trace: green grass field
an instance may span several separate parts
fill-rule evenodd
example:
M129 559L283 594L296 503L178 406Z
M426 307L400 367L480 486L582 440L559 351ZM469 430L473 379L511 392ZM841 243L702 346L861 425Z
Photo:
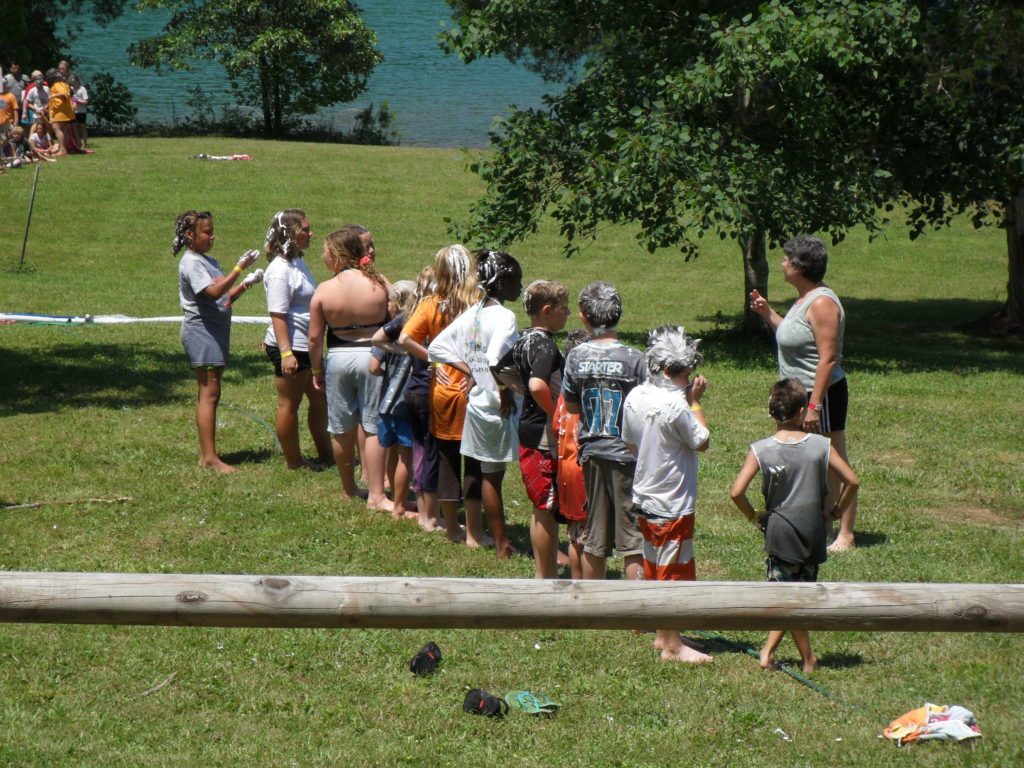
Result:
M647 637L620 631L259 630L8 625L0 633L0 765L7 766L541 766L1020 766L1024 760L1024 681L1019 670L1024 638L999 634L815 633L811 637L822 664L813 681L873 716L803 686L786 674L761 672L753 658L718 640L707 642L716 662L695 668L659 663ZM271 370L258 345L263 327L235 326L219 418L218 449L243 471L226 478L199 469L193 414L195 388L173 324L61 327L18 324L0 327L0 466L2 503L131 496L120 504L80 503L1 511L0 570L441 576L530 578L533 563L523 556L500 564L489 551L470 551L342 499L336 474L287 473L270 429L276 403ZM832 250L828 279L848 309L845 367L851 383L850 455L861 482L858 549L835 556L821 569L823 581L1023 582L1024 342L976 335L966 325L1005 299L1005 241L1000 231L961 224L911 243L899 228L871 244L860 231ZM458 152L215 139L167 140L96 139L93 157L73 157L42 169L23 272L17 270L32 179L30 169L0 175L0 311L69 314L177 315L176 262L169 252L175 214L192 206L213 210L218 240L212 254L228 266L247 248L258 247L276 209L305 208L316 234L307 260L318 279L328 275L319 258L321 236L348 222L364 223L374 231L382 271L391 279L410 278L449 240L443 218L460 216L481 187ZM611 279L625 296L624 337L635 344L656 324L677 321L703 337L713 448L701 458L696 544L700 579L762 580L759 534L732 508L727 491L751 441L770 433L765 401L776 372L772 348L731 331L743 299L741 260L735 244L708 237L701 258L687 264L674 252L645 253L624 228L609 228L577 257L563 259L553 228L509 249L523 264L526 280L544 277L566 281L572 295L593 278ZM974 709L985 737L971 745L923 743L900 750L878 737L885 721L929 700ZM467 685L497 692L530 687L564 703L558 718L493 721L464 715L459 708ZM514 468L506 475L506 506L514 540L527 547L528 502ZM404 664L430 638L440 643L446 661L431 679L413 679ZM251 152L253 162L215 163L188 159L196 153ZM236 303L237 314L266 314L260 290ZM781 310L794 293L773 273L769 297ZM730 632L727 640L758 645L761 632ZM779 658L793 663L797 652L786 639Z

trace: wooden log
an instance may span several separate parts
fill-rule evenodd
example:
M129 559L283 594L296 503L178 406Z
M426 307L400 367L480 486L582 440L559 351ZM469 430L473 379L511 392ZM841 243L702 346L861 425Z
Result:
M299 576L0 572L0 622L12 622L247 627L393 628L680 629L754 630L781 629L901 631L1024 632L1024 584L848 583L788 584L757 582L660 582Z

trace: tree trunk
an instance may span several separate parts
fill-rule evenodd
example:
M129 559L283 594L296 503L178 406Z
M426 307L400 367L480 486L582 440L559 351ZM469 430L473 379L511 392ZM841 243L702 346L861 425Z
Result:
M1007 205L1006 229L1007 233L1008 265L1007 301L1002 318L1003 326L1001 330L1007 333L1021 333L1024 329L1024 190L1021 190Z
M762 297L768 298L767 284L769 273L764 233L759 230L747 236L740 237L740 244L742 249L744 273L744 290L742 299L744 310L743 325L751 329L756 329L764 332L766 328L761 318L750 309L749 296L750 292L756 289Z
M259 76L261 92L261 108L263 117L264 129L264 135L269 136L272 134L272 121L271 100L269 70L269 64L262 58L259 64Z

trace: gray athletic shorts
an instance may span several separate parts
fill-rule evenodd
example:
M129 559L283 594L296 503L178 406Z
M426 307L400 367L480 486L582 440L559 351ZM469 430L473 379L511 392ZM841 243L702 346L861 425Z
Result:
M588 457L582 463L587 500L587 515L582 542L584 552L601 557L611 557L614 548L622 556L642 554L643 540L637 520L638 507L632 502L632 492L635 464L596 457Z
M381 379L368 373L371 356L371 346L348 346L328 349L325 367L326 394L328 406L328 431L332 434L343 434L349 432L361 422L366 433L376 435L377 431L378 405Z
M203 367L210 368L226 366L229 360L230 314L220 322L209 320L197 319L182 323L180 338L192 368Z

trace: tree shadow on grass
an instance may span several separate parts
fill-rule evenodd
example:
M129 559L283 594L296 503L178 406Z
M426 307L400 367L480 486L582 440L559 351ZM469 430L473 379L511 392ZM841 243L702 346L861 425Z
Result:
M980 331L970 325L976 319L990 313L999 306L997 302L963 299L924 299L904 301L840 296L847 314L843 366L847 372L892 373L909 373L939 371L1024 373L1024 336L994 336ZM774 339L739 326L739 315L720 315L699 317L704 327L687 327L688 332L702 340L701 348L706 360L743 370L774 369L776 364ZM620 338L624 343L642 348L646 346L647 330L622 332ZM791 296L782 304L774 304L783 314L792 302Z
M865 663L862 655L858 653L829 653L818 657L819 666L832 669L842 669L858 667Z
M44 413L71 407L95 407L119 409L165 404L176 401L191 402L195 395L188 386L182 395L181 385L194 380L182 353L172 354L143 345L111 344L63 344L45 348L45 354L35 354L22 349L7 350L4 354L4 371L0 393L0 417L28 413ZM268 376L266 358L254 352L233 355L230 367L226 373L226 379Z

